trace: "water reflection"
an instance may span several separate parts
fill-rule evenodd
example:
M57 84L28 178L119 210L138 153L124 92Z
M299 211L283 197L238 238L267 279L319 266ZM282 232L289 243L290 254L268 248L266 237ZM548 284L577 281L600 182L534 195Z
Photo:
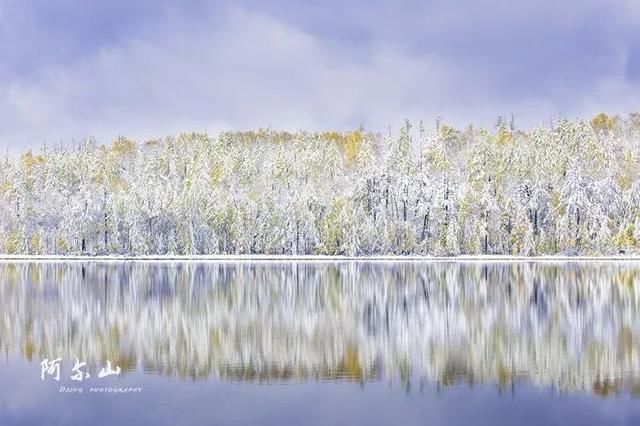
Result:
M388 380L414 390L429 382L445 387L458 383L493 383L506 392L521 381L566 392L592 392L599 395L640 394L640 265L628 263L557 264L405 263L256 263L138 263L0 263L0 350L8 359L18 356L39 361L46 356L81 357L94 367L110 359L126 371L142 370L152 374L268 383L316 380L357 381Z

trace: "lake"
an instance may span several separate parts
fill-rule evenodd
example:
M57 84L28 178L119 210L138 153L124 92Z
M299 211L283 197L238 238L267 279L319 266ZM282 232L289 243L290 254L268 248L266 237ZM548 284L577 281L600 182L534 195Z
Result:
M299 262L0 262L0 425L9 425L361 425L499 425L625 425L640 424L640 263L626 262L355 262Z

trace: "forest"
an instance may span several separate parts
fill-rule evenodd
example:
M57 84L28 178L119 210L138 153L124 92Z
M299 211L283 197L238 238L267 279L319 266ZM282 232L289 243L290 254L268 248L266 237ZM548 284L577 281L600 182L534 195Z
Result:
M513 122L500 118L491 130L469 126L460 130L438 121L429 127L408 121L398 129L380 133L359 129L341 132L229 131L214 135L189 133L139 142L122 136L106 145L90 138L81 142L51 146L0 159L0 253L7 255L206 255L210 254L327 255L424 255L443 256L492 254L529 256L634 254L640 252L640 113L624 117L601 114L590 120L561 120L523 132Z

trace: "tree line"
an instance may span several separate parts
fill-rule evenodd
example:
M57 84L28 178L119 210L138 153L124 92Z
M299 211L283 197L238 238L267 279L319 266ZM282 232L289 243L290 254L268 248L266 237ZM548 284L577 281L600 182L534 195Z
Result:
M526 255L600 255L637 252L640 240L640 114L621 117L601 114L589 121L560 119L552 126L523 131L501 118L491 130L473 127L458 129L438 122L431 128L407 121L400 129L382 134L359 129L346 132L282 132L269 129L249 132L223 132L217 135L190 133L142 142L122 137L107 145L91 139L71 145L48 146L0 161L0 252L5 254L172 255L224 254L415 255L501 254Z

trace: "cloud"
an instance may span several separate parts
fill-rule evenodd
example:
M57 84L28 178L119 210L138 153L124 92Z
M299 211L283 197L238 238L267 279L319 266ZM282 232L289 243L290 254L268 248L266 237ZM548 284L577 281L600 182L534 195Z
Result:
M0 145L18 148L94 136L105 142L121 134L142 139L184 131L211 131L265 127L296 129L352 128L361 124L378 131L399 124L403 118L432 120L439 115L459 126L471 122L489 126L498 116L513 113L522 125L531 126L557 115L590 115L602 110L622 113L632 111L639 93L638 46L633 35L638 28L638 8L634 1L622 0L616 6L596 0L592 0L577 8L574 1L536 2L526 0L511 8L498 0L466 1L454 8L453 2L405 2L392 9L387 2L372 1L370 8L345 6L340 12L333 1L310 7L276 2L217 4L213 7L201 2L185 2L190 6L179 10L165 2L134 2L122 24L117 23L117 6L105 7L94 34L91 23L99 19L88 9L74 10L72 0L64 0L58 8L25 10L8 0L9 8L0 8L0 28L10 10L13 24L3 31L15 35L17 22L23 24L26 39L11 46L0 41L0 54L7 59L0 68ZM47 26L45 13L84 24L69 32ZM19 49L33 45L43 49L43 55Z
M151 39L131 39L120 45L100 49L94 54L71 63L47 67L32 78L12 82L5 90L3 113L14 124L0 129L3 141L33 139L38 142L90 135L107 138L122 134L146 137L184 130L214 130L223 127L236 128L273 127L290 128L345 128L365 124L369 126L387 125L419 107L419 92L438 97L446 96L445 90L455 90L445 82L452 71L436 58L414 57L402 51L401 46L378 44L363 62L350 60L348 52L270 17L237 9L229 9L222 26L213 28L203 26L180 31L184 22L180 22Z

